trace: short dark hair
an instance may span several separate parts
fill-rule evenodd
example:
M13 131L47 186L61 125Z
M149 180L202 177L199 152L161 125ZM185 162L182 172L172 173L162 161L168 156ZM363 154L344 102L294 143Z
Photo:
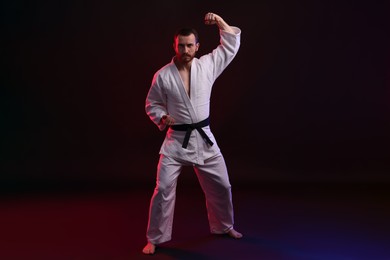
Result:
M198 33L195 29L191 28L183 27L185 28L182 28L178 29L174 35L174 42L179 35L186 36L188 36L192 34L194 34L196 41L197 44L199 41L199 37Z

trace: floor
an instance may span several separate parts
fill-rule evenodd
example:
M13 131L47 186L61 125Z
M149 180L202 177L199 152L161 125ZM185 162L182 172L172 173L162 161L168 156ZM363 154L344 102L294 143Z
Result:
M236 229L245 235L242 239L237 240L224 236L218 236L209 234L203 194L196 182L179 180L176 205L173 238L170 242L160 245L153 256L142 255L141 250L145 243L145 233L149 201L153 188L151 184L136 185L132 186L124 184L99 186L79 184L41 189L14 192L10 190L2 195L0 202L0 260L63 260L177 259L253 259L278 260L390 260L390 191L387 184L371 183L269 183L233 185L233 196L235 211Z

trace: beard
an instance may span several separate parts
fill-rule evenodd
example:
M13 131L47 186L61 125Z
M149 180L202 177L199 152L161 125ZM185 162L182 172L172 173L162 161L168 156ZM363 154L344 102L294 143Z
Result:
M193 61L191 60L195 57L192 55L191 55L186 54L182 55L180 59L183 63L187 63L191 61Z

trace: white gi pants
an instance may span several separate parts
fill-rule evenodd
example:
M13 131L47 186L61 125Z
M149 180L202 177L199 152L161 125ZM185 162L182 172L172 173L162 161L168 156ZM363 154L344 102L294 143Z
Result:
M191 163L179 161L170 157L164 155L160 155L157 171L157 175L156 186L150 203L149 214L149 219L147 229L147 240L154 244L159 244L171 240L173 220L175 204L177 181L183 166L193 165ZM226 233L232 229L234 223L231 187L225 162L221 153L219 155L206 160L203 165L194 165L194 169L203 191L205 195L208 218L211 233L218 234L222 234Z

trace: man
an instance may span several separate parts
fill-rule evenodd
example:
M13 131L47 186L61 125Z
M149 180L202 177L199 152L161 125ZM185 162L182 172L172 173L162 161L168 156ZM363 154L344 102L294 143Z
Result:
M234 238L241 238L242 234L236 231L233 227L234 221L231 188L224 158L210 129L209 123L210 101L211 92L214 82L234 58L239 49L241 30L226 23L222 17L213 13L207 13L204 18L207 25L218 25L220 34L220 44L210 53L199 58L195 57L200 45L197 30L186 28L179 30L174 36L173 46L176 54L172 61L155 73L151 86L147 95L145 109L148 116L158 127L162 131L167 128L166 136L160 150L160 158L158 163L156 187L150 203L149 218L147 229L147 243L143 250L143 254L154 254L156 246L171 239L177 180L183 166L193 166L201 187L205 194L208 217L211 233L218 234L227 234Z

